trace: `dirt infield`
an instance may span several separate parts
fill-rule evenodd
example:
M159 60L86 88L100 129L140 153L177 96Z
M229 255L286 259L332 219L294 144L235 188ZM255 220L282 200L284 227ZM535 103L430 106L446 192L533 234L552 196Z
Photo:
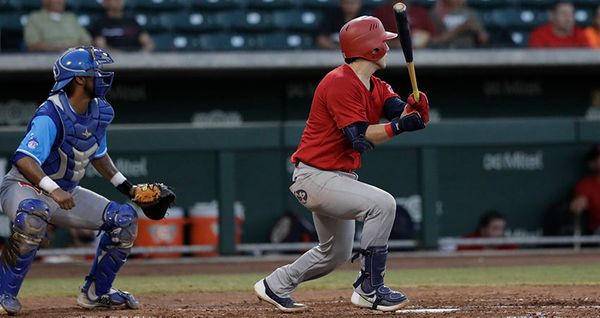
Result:
M143 295L139 297L143 306L142 310L102 311L93 311L83 310L75 306L75 299L65 298L23 299L24 310L20 316L25 317L294 317L374 317L383 315L370 310L353 307L349 300L350 290L341 290L337 291L299 291L295 297L311 307L305 314L279 314L273 307L259 302L251 293L226 293L228 294L195 293L160 295ZM403 290L411 299L411 303L405 308L408 312L385 315L404 317L579 317L600 317L600 289L591 286L557 287L546 287L490 288L410 288ZM413 311L444 309L450 312L422 313Z
M351 290L308 291L299 290L295 295L296 299L308 305L311 309L303 314L280 314L270 306L259 302L253 294L248 292L220 293L190 293L137 295L143 307L135 311L88 311L76 307L75 297L22 297L24 308L20 317L207 317L369 317L383 314L366 309L355 308L349 301ZM385 315L403 317L600 317L600 288L596 286L517 286L508 288L480 287L423 287L402 289L412 299L405 312ZM391 258L389 266L395 268L422 268L478 266L500 266L536 264L563 264L600 263L600 253L565 255L436 257L415 258L411 257ZM194 273L255 272L268 272L286 260L262 262L215 262L207 260L184 264L147 264L147 262L132 261L123 268L123 275L160 275ZM30 277L57 277L78 275L83 277L90 266L86 264L34 264Z

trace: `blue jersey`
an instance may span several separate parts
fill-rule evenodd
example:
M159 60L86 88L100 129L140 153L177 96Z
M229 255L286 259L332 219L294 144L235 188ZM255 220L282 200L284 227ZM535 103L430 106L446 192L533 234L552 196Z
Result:
M114 112L111 106L105 99L95 98L89 104L87 113L82 115L78 114L73 110L65 93L62 92L51 96L38 108L28 126L28 130L13 157L13 164L24 156L29 156L38 162L46 174L58 184L63 190L70 191L76 187L85 174L85 170L90 161L101 157L107 154L106 129L114 117Z

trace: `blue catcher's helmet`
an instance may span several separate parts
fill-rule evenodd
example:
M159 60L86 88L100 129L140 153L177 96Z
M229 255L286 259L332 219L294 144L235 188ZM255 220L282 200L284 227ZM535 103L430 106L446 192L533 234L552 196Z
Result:
M52 95L62 90L75 76L86 76L95 78L94 83L95 88L94 91L96 97L102 97L107 94L111 87L114 75L114 72L107 72L102 70L102 65L114 63L112 57L104 50L90 46L83 46L69 49L58 58L53 68L54 77L56 82L51 91Z

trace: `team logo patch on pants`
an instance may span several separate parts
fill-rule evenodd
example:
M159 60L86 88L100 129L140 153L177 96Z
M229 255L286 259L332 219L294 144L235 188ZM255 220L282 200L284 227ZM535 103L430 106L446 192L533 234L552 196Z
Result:
M301 204L306 204L307 202L308 196L306 191L304 190L298 190L294 192L294 193L296 197Z

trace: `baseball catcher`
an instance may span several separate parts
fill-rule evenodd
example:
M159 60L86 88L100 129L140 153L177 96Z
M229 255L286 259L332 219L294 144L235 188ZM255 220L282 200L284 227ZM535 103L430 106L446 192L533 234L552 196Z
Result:
M11 160L13 167L3 179L0 188L0 202L3 210L13 222L13 232L0 258L0 307L9 314L16 314L22 309L17 295L43 238L46 234L48 224L101 231L97 252L89 273L86 277L77 300L79 306L90 309L100 307L137 309L140 305L133 295L112 286L118 272L126 261L137 235L137 214L133 206L112 201L79 185L80 181L85 175L86 167L91 163L98 172L121 192L139 204L152 220L162 218L175 197L171 189L161 184L132 185L117 168L108 154L106 131L114 116L113 108L105 97L111 87L114 73L102 70L102 66L113 62L111 56L104 50L88 46L69 49L58 58L53 68L55 83L48 98L37 109L28 126L27 131Z

